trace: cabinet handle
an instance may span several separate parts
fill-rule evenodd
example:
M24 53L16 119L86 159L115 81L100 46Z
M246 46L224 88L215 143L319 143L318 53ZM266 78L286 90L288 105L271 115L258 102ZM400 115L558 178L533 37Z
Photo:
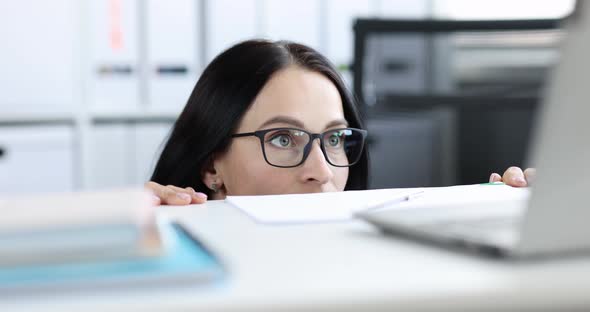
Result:
M5 154L5 150L1 145L0 148L0 159L4 157L2 156L5 156L6 152Z

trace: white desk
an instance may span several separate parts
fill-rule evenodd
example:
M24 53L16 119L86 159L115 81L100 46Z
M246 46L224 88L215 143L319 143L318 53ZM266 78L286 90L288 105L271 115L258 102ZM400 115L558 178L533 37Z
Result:
M183 207L162 207L170 216L184 224L221 257L228 269L228 278L219 285L208 287L181 285L175 287L107 290L89 294L83 293L69 294L59 293L41 297L26 297L0 301L0 311L95 309L99 311L115 310L172 311L253 310L257 311L304 310L366 311L391 310L435 311L446 310L508 310L543 309L552 311L572 309L590 310L590 256L557 260L522 263L493 260L396 239L381 235L370 226L359 221L345 223L281 226L267 226L254 224L245 214L220 201L211 201L204 205Z

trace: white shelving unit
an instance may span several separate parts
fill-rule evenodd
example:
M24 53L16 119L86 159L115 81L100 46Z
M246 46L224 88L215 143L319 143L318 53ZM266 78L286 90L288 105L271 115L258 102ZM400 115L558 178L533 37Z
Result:
M305 0L283 5L283 0L171 0L167 1L151 0L22 0L0 2L0 43L2 50L0 67L0 195L27 192L61 191L141 185L148 179L160 147L187 99L204 66L217 54L232 44L247 38L262 37L300 41L319 49L338 65L351 63L352 54L352 22L356 16L421 17L426 15L424 3L429 1L377 0Z

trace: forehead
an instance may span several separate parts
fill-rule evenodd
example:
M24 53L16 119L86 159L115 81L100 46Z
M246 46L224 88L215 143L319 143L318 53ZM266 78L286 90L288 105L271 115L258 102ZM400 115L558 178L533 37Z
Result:
M261 125L271 118L278 116L285 116L298 120L303 124L305 129L316 132L324 130L327 124L335 120L344 119L342 100L336 86L326 77L322 74L295 66L291 66L279 71L272 76L257 96L254 102L244 116L239 127L239 131L250 131L259 130Z

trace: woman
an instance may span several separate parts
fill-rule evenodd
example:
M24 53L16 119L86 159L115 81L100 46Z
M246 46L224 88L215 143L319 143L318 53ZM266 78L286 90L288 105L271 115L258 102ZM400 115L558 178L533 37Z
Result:
M216 57L205 70L197 83L164 148L151 179L145 186L155 194L156 203L178 205L204 202L208 199L223 199L227 195L304 193L367 189L368 161L367 152L363 147L366 134L353 101L337 71L326 58L314 50L301 44L279 41L250 40L237 44ZM493 173L490 181L503 181L514 186L526 186L525 174L518 168L512 167L502 177Z

